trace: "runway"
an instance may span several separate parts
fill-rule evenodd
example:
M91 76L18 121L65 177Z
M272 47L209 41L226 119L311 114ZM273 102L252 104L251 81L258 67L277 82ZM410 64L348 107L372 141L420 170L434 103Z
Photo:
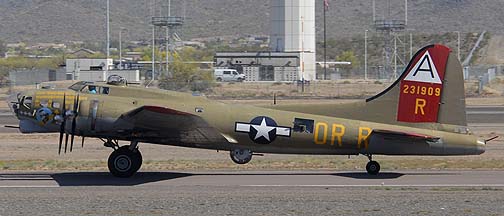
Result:
M237 171L221 172L141 172L131 178L124 179L112 177L108 172L72 172L50 173L8 173L0 174L0 188L20 187L31 188L82 186L129 186L152 187L202 186L217 187L224 186L247 187L363 187L504 187L504 172L500 171L415 171L393 172L383 172L376 176L371 176L363 172L352 171L348 172L306 171L251 171L247 172Z
M214 172L141 172L133 178L125 179L114 178L104 172L12 173L0 174L0 215L343 215L498 215L504 213L504 172L494 171L415 171L391 172L372 177L360 172L317 172L265 171L257 172L218 171Z
M489 123L493 124L498 123L504 123L504 106L468 106L466 109L467 120L468 124L481 123Z

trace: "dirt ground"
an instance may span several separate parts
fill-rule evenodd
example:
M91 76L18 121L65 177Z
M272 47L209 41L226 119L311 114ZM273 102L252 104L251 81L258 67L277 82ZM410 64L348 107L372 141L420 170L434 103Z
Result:
M140 148L143 155L145 170L231 170L235 169L256 170L293 170L304 169L327 170L363 170L367 160L364 156L319 156L297 155L281 155L267 154L263 157L255 157L248 165L236 165L231 162L228 152L218 152L210 150L194 149L168 146L141 144ZM15 133L0 134L2 141L0 155L0 169L7 170L106 170L106 160L112 149L103 147L102 142L96 139L87 139L83 149L78 137L72 153L58 155L58 134L40 135L26 135ZM380 161L384 170L425 169L504 169L504 139L501 138L489 144L486 154L478 156L450 157L410 157L375 156L375 160ZM500 130L499 134L504 134Z

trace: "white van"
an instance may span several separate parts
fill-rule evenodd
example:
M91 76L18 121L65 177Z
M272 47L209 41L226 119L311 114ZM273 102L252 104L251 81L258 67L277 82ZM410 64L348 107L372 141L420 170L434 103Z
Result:
M232 81L241 82L245 80L245 75L243 74L238 73L238 71L234 69L214 69L214 74L215 80L219 82L226 81Z

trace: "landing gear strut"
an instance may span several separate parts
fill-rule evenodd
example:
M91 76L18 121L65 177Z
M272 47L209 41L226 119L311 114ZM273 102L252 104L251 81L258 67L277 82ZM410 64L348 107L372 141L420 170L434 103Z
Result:
M247 149L235 149L231 151L230 152L230 156L233 162L237 163L238 164L245 164L251 161L253 154L253 152Z
M125 178L130 177L136 173L140 168L142 164L142 156L137 146L138 142L132 141L130 145L119 147L116 140L115 145L110 145L115 150L111 154L108 159L108 167L111 174L117 177ZM113 143L111 140L107 140L108 143L105 143L106 146Z
M380 170L380 166L378 162L372 160L372 155L370 154L365 155L368 157L369 161L366 166L367 173L371 175L376 175L378 174Z

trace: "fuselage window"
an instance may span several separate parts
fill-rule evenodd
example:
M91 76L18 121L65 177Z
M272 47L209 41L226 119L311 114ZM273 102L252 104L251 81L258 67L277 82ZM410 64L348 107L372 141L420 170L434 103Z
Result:
M109 87L103 87L102 86L101 91L102 89L101 94L109 94L109 89L110 91Z
M314 125L314 120L308 119L295 118L294 123L293 130L294 132L307 133L313 133Z

